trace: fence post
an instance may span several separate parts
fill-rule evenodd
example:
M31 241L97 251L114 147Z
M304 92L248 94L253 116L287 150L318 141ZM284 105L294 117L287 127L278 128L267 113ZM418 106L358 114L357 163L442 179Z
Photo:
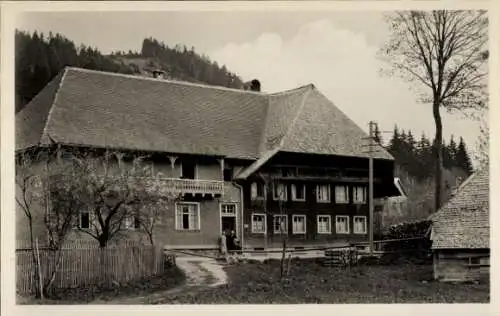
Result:
M39 280L40 297L43 301L44 298L43 287L43 279L41 265L40 259L40 255L38 243L38 238L36 238L35 241L35 245L37 260L37 265L39 276L38 280Z

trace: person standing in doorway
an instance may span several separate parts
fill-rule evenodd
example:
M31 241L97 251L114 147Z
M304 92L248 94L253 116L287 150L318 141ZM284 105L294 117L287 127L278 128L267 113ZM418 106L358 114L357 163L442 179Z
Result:
M235 231L233 231L235 230L231 231L232 242L233 246L233 250L237 250L235 251L241 250L241 249L238 238Z
M221 254L227 262L227 256L228 252L227 241L226 233L224 231L221 235L220 240L220 250Z
M229 252L233 251L235 250L235 246L234 241L235 235L232 234L232 232L228 231L225 233L227 234L226 239L227 237L227 248Z

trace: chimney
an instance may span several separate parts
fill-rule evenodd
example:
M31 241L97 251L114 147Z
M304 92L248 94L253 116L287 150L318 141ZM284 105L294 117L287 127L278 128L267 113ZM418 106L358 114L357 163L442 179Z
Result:
M255 79L254 78L251 82L251 86L250 87L251 91L253 91L260 92L261 90L261 84L259 80Z
M252 81L244 83L244 90L248 90L258 92L262 91L261 90L261 85L259 80L255 79L252 80Z
M164 71L160 70L155 70L151 73L153 73L153 77L159 79L164 79L164 73L165 75Z

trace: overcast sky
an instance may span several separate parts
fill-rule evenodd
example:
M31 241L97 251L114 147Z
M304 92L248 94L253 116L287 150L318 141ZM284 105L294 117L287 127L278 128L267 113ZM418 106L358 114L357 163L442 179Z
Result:
M263 90L268 93L312 83L366 131L369 120L376 120L383 130L392 131L395 124L406 130L411 129L418 140L423 131L427 136L433 136L435 131L430 105L418 104L414 94L405 83L396 78L382 78L378 72L380 63L374 55L389 35L380 12L248 12L137 12L37 13L24 14L18 21L18 28L23 30L61 33L78 44L82 43L94 46L106 53L116 50L140 50L144 37L153 37L171 46L178 44L195 47L197 52L204 53L246 80L257 78L261 81ZM469 149L474 149L478 133L477 124L460 116L444 113L444 136L447 142L451 134L464 137Z

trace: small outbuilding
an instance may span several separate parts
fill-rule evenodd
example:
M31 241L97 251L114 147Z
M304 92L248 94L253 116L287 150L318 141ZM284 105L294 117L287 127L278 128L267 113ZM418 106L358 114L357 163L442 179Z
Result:
M488 168L484 168L470 176L458 189L453 197L437 212L431 216L432 223L431 234L434 270L434 278L443 281L474 281L485 278L489 278L490 262L490 241L489 204L489 177Z

